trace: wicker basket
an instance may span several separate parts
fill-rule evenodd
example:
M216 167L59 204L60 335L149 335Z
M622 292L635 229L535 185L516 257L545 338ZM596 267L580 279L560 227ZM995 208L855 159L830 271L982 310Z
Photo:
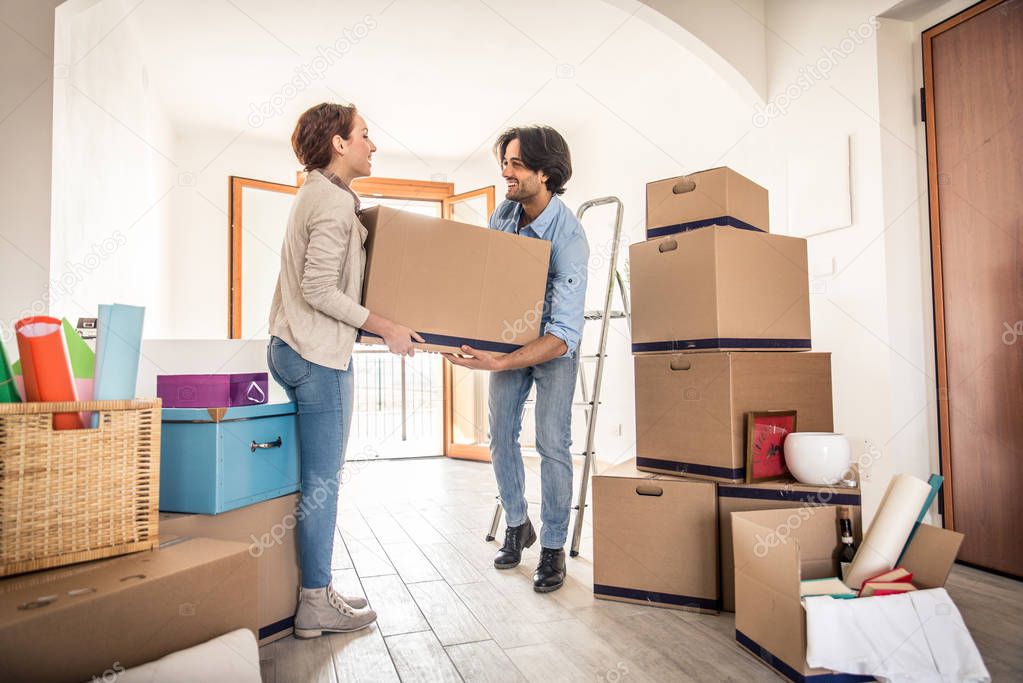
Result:
M151 400L0 404L0 577L149 549L157 545L159 496L161 401ZM55 431L51 426L54 412L98 412L99 428Z

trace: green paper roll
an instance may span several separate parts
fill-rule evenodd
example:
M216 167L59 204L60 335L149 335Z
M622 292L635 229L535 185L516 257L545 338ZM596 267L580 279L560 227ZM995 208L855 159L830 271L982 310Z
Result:
M0 403L13 403L22 402L16 388L13 373L8 361L4 347L2 342L0 342Z

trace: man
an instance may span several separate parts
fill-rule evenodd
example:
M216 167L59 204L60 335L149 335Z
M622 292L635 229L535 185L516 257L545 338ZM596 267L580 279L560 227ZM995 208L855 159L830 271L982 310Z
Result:
M551 242L551 255L541 322L541 337L502 357L463 345L461 355L445 354L451 362L465 367L490 371L490 424L492 460L507 524L504 544L493 560L497 569L512 569L520 563L522 549L535 543L536 534L529 519L524 494L525 475L519 440L524 403L534 383L537 389L535 406L536 444L541 460L541 554L533 579L536 592L548 592L560 589L566 575L564 546L567 536L572 498L571 418L580 340L583 325L589 248L582 226L559 197L572 173L569 148L562 136L549 126L509 128L493 146L507 184L506 200L499 205L490 220L491 228Z

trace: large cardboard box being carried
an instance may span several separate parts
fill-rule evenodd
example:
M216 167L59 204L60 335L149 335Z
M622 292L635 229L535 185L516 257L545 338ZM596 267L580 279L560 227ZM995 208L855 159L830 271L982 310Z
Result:
M292 634L300 577L295 530L297 509L300 494L294 493L216 515L160 513L161 532L178 536L198 536L246 543L258 563L259 575L258 608L259 616L257 637L261 646Z
M663 354L635 356L635 398L638 468L645 471L705 478L728 482L742 482L745 477L745 413L754 411L797 410L797 431L833 431L830 353L749 353L709 353Z
M629 461L593 477L594 579L594 594L596 598L699 611L717 612L719 608L718 590L717 515L715 485L711 482L648 474L636 470L633 462Z
M811 346L806 240L727 227L710 227L630 245L633 354L696 350L808 350Z
M732 512L733 543L735 552L736 608L736 640L783 676L795 681L809 680L814 676L822 676L821 681L833 671L806 666L806 619L800 596L800 580L834 576L832 554L838 542L836 507L827 506L810 509L812 514L797 515L792 509ZM920 589L943 587L964 536L960 533L923 524L919 526L900 564L913 573L913 584Z
M650 182L646 187L646 226L648 239L714 225L727 226L750 230L769 231L769 201L766 189L727 167L719 167L687 175Z
M60 683L115 677L120 672L240 628L258 630L257 563L246 544L203 538L177 538L152 550L105 560L29 574L0 581L0 658L3 680Z
M416 330L427 342L416 347L436 351L457 351L463 343L485 351L507 353L539 337L550 254L548 241L377 206L362 212L360 217L369 234L366 242L367 260L362 303L373 312ZM358 338L362 343L383 343L380 338L363 331Z
M731 513L736 512L769 509L805 509L809 511L818 506L831 505L850 507L854 538L858 544L861 537L861 489L841 486L813 486L790 481L773 481L753 484L722 484L717 487L721 566L721 580L722 610L735 612L735 584Z

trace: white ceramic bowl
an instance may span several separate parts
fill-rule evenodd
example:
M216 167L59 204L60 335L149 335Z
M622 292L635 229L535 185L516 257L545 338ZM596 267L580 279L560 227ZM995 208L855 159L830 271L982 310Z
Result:
M787 435L784 444L784 453L786 465L793 476L802 483L814 485L832 485L843 480L850 468L850 447L847 439L843 434L816 432L795 432Z

